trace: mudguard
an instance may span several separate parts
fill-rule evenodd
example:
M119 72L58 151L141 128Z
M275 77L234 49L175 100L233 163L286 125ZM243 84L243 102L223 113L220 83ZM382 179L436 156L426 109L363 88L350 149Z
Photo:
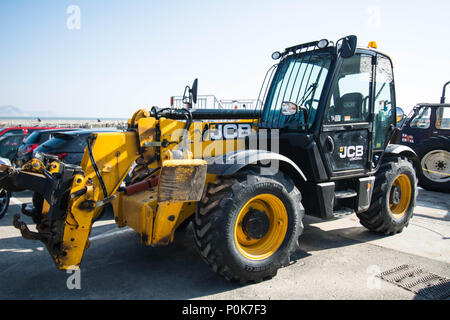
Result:
M300 168L290 159L280 154L263 150L241 150L228 153L207 159L204 159L208 162L207 172L208 174L223 175L232 175L248 165L257 163L258 162L270 163L269 169L273 169L278 170L277 163L281 166L286 166L290 169L304 181L308 180Z
M408 158L412 162L417 174L422 171L422 166L421 168L420 160L415 151L411 148L407 146L403 145L393 144L389 144L386 148L385 150L384 157L395 156L404 156Z

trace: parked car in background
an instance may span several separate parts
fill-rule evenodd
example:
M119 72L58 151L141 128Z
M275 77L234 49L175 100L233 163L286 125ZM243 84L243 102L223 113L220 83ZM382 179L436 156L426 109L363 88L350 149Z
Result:
M0 137L0 157L5 158L9 160L12 160L16 154L19 147L24 141L27 138L28 134L10 134L12 135L8 135Z
M60 132L53 134L53 138L37 147L33 152L33 157L40 159L40 154L48 154L57 156L62 161L69 164L80 165L84 152L87 143L86 138L93 133L98 132L119 132L119 130L113 129L87 129L83 130L79 130L70 132Z
M17 134L21 134L28 135L35 131L39 130L52 129L58 129L54 127L8 127L6 128L0 128L0 137Z
M71 131L80 130L79 128L60 128L56 129L38 130L30 134L26 139L19 147L16 155L13 159L12 162L16 167L20 167L24 164L32 159L33 152L38 146L47 141L50 140L53 135L59 132L67 132Z
M83 157L85 148L87 144L87 137L96 132L121 132L121 130L114 129L108 128L110 129L85 129L74 131L53 133L53 138L38 146L33 152L33 158L42 159L42 154L48 154L56 156L65 163L75 165L80 165ZM43 196L34 191L32 201L35 208L39 211L41 210L43 203Z

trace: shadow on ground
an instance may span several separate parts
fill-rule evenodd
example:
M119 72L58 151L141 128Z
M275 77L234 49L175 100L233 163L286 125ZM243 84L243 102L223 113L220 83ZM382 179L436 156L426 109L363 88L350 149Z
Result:
M166 247L149 247L141 246L139 236L132 231L92 241L91 246L85 253L81 269L81 290L68 290L66 283L71 274L61 271L57 271L50 256L39 241L30 241L17 237L0 239L0 261L1 271L0 286L5 289L0 294L1 299L185 299L200 298L240 288L239 284L228 282L216 274L205 264L196 251L190 227L176 235L174 243ZM300 239L300 248L292 256L292 265L316 251L353 245L360 242L341 237L332 232L325 232L316 227L306 225L304 232ZM111 230L110 225L97 227L92 230L98 234L100 230Z
M205 264L196 251L190 227L184 231L177 233L174 243L166 247L149 247L141 246L139 236L133 231L91 241L91 246L85 253L81 269L81 289L68 290L67 281L71 275L63 271L57 271L50 256L39 241L30 241L14 236L0 239L0 299L183 299L200 298L233 290L242 287L238 284L228 282L216 274ZM385 237L370 232L361 226L328 231L324 231L310 224L318 221L305 217L305 229L299 240L300 247L292 256L292 265L309 256L314 252L350 246ZM118 230L113 223L100 226L94 226L92 235ZM355 232L359 235L357 240L344 236ZM1 222L0 226L7 225L7 221L10 217ZM108 214L102 220L112 219ZM13 205L12 211L17 210Z

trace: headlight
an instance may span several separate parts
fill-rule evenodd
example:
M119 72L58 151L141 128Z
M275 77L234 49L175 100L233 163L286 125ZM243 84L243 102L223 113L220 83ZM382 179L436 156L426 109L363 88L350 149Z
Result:
M281 58L281 53L277 51L273 53L272 54L272 59L275 60L279 60L277 59Z
M323 39L319 41L317 45L318 48L321 49L327 47L329 45L329 41L327 39Z

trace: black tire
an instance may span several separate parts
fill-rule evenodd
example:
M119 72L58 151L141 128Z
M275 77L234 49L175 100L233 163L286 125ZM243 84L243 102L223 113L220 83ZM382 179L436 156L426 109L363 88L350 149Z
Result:
M387 235L391 235L402 232L403 228L407 226L413 214L417 195L417 181L415 171L413 165L407 160L403 158L390 158L383 161L375 177L375 182L370 206L367 211L357 214L361 224L368 229L374 232ZM403 183L394 187L394 183L399 184L400 180ZM400 194L395 190L401 189ZM401 186L406 182L406 187ZM399 200L397 205L395 200ZM391 204L393 206L391 211ZM393 211L396 211L396 215Z
M0 219L4 217L8 209L10 200L10 196L11 196L10 192L4 189L0 189Z
M450 153L450 137L444 136L436 136L438 137L433 137L421 143L416 149L416 151L420 160L423 171L418 174L419 184L422 188L432 191L450 193L450 177L448 176L450 167L450 162L448 157ZM425 170L431 170L429 172Z
M298 239L303 230L303 222L304 211L301 201L301 195L294 183L281 172L271 176L264 176L259 174L257 169L248 169L233 177L222 177L207 186L202 200L198 202L194 222L194 237L199 254L208 265L216 272L231 281L238 281L242 284L249 282L257 282L274 277L278 269L289 264L291 255L298 247ZM277 249L273 248L271 255L261 259L252 259L242 253L239 248L236 229L241 225L237 220L244 207L256 197L267 196L281 200L287 214L287 228L285 233L279 232L282 242ZM274 234L274 229L270 229L260 240L267 239L266 236ZM269 228L279 228L273 224Z

